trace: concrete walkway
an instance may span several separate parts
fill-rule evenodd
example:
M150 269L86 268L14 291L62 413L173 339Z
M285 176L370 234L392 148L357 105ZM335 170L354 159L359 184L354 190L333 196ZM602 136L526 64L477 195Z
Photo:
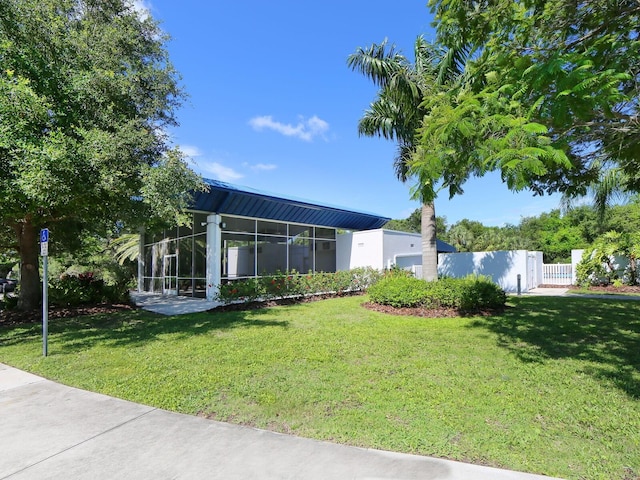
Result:
M617 300L640 301L640 295L627 295L605 294L600 294L596 293L592 294L576 293L571 293L568 288L534 288L523 294L523 295L544 296L562 296L574 298L589 298L602 299Z
M130 297L134 304L146 310L165 315L177 315L202 312L212 309L220 305L219 303L208 301L206 299L173 295L162 295L154 293L142 292L130 292Z
M545 288L537 287L539 288L534 288L523 294L525 295L544 296L564 296L568 293L568 288Z
M427 479L456 480L529 480L550 478L545 477L425 457L338 445L208 420L192 416L173 413L58 384L0 363L0 480L94 479L214 479L237 480L247 479L372 480L392 479L399 480Z

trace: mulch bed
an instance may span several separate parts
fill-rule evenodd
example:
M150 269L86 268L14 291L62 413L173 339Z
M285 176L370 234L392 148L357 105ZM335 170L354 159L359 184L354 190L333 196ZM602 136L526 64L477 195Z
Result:
M370 302L366 302L361 305L365 308L374 311L393 315L422 317L429 318L440 318L457 317L461 315L456 309L446 308L404 307L402 308L378 304Z
M605 286L593 286L588 288L589 291L595 293L603 293L610 294L623 293L640 294L640 286L629 286L625 285L617 287L613 285L609 285Z
M312 295L301 297L282 298L265 301L257 301L241 303L235 303L218 306L208 311L210 312L244 311L273 307L281 305L291 305L303 303L308 303L326 299L348 296L358 296L363 295L363 292L357 291L355 292L345 292L338 294L328 294Z
M460 312L456 309L446 308L426 308L422 307L408 308L399 308L367 302L361 305L370 310L393 315L413 316L428 318L442 318L475 315L485 316L500 313L500 311L492 310L487 310L471 312ZM136 309L136 306L127 304L99 304L73 307L49 307L48 320L88 315L114 313ZM338 295L317 295L299 298L288 298L258 302L232 304L216 307L210 312L242 311L266 308L281 305L291 305L301 303L306 303L335 297ZM0 310L0 326L7 326L28 323L38 323L42 321L42 311L38 309L30 312L23 312L16 310ZM640 286L593 286L588 289L594 293L605 293L609 294L622 293L640 294ZM544 288L567 288L567 286L549 285L539 285ZM362 295L361 292L342 293L340 296L353 295Z
M96 305L86 305L74 307L50 307L48 311L48 320L54 320L64 318L75 317L85 315L103 314L120 312L135 309L135 306L126 304L98 304ZM28 312L24 312L17 310L0 310L0 326L7 326L30 323L38 323L42 322L42 310L39 309Z
M385 305L376 304L371 302L366 302L361 305L370 310L393 315L404 316L413 316L427 318L448 318L474 316L488 316L501 313L506 308L494 309L486 309L470 311L462 311L452 308L437 308L415 307L401 307L401 308Z
M376 304L371 302L366 302L361 304L366 309L383 313L402 316L413 316L427 318L445 318L475 315L479 315L486 316L498 313L503 310L482 310L470 312L461 312L455 309L449 308L431 308L419 307L411 308L407 307L401 308L385 305ZM277 299L261 302L253 302L232 304L220 306L210 310L210 312L233 311L242 311L266 308L281 305L291 305L312 302L342 296L360 296L365 295L361 292L346 292L338 295L334 294L315 295L304 297Z

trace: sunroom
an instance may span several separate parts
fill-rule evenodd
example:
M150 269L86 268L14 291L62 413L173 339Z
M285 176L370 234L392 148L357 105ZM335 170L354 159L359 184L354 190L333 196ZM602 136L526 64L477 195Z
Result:
M191 227L177 227L157 232L148 232L142 236L138 278L138 291L213 299L218 285L249 278L294 270L301 273L336 271L336 232L368 230L382 227L389 219L374 214L280 196L215 180L207 180L210 191L196 194L190 213L192 217Z

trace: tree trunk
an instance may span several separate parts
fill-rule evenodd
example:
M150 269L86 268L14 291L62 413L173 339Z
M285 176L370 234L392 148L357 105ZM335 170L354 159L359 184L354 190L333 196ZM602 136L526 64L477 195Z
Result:
M629 277L630 282L629 283L634 286L637 285L638 281L638 271L637 273L638 260L634 255L630 255L629 260Z
M432 202L427 204L423 204L421 212L422 222L421 230L422 256L422 279L429 281L434 281L438 279L437 268L437 254L436 227L435 204Z
M17 237L21 262L20 275L20 289L18 303L18 309L25 311L33 310L39 308L41 296L39 269L38 234L35 226L28 219L14 226Z

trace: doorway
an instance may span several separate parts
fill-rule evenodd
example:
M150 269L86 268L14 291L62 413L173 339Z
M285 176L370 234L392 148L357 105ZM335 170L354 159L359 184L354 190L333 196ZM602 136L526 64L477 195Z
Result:
M177 270L178 264L178 258L177 254L171 254L163 256L163 295L178 295L178 289L177 282L178 274Z

